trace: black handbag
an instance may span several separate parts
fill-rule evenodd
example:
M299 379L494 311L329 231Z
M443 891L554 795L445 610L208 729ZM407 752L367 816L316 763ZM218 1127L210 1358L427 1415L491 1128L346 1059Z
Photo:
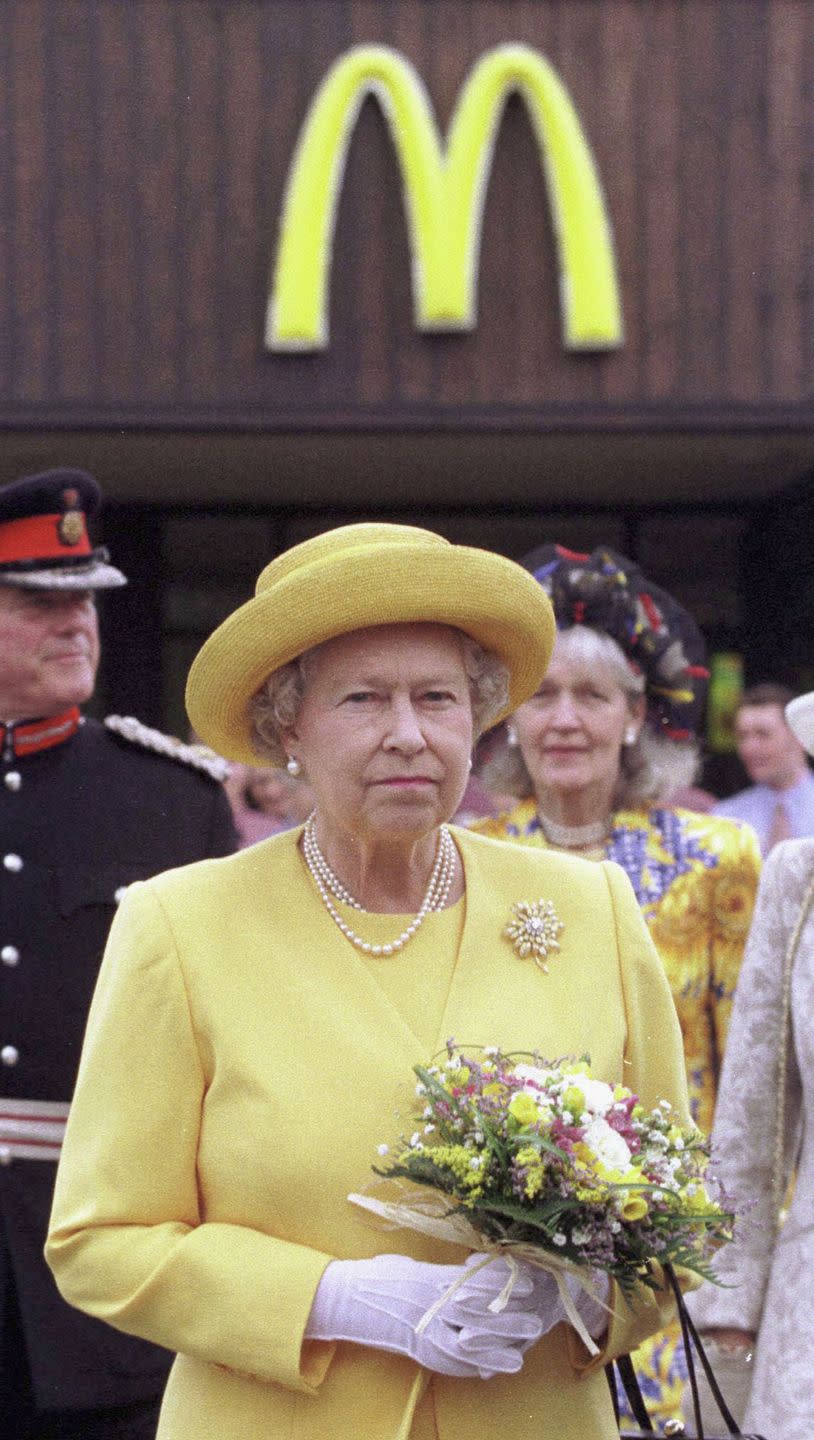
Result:
M686 1425L671 1432L682 1440L726 1440L730 1437L740 1437L744 1440L766 1440L755 1432L744 1433L728 1408L697 1330L687 1309L681 1289L672 1266L664 1265L664 1271L675 1296L686 1355L695 1421L695 1431L688 1431ZM656 1433L645 1404L630 1356L622 1355L606 1368L617 1421L619 1417L614 1369L618 1375L639 1429L620 1431L620 1440L644 1440ZM701 1417L694 1353L700 1362L726 1429L726 1436L705 1430Z

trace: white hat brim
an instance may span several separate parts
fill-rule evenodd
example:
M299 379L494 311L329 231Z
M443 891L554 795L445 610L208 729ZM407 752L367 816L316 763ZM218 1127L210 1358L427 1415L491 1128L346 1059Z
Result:
M115 567L104 562L94 561L87 566L57 567L27 571L8 571L0 573L0 584L9 587L28 589L79 590L97 590L117 588L127 584L127 577Z
M814 692L809 692L792 700L785 708L785 713L788 725L797 738L809 754L814 756Z

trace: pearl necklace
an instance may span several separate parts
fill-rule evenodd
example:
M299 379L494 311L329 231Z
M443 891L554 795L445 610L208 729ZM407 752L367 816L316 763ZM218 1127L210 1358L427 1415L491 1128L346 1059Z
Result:
M538 811L538 815L541 827L546 838L552 845L562 848L575 849L603 844L607 837L610 827L610 819L599 821L576 827L560 825Z
M457 854L452 837L446 824L440 827L435 861L427 890L418 913L400 935L389 943L377 945L365 941L347 925L331 900L331 895L341 902L365 914L364 908L339 881L322 853L316 837L313 813L306 822L303 833L303 856L326 909L341 932L356 948L366 954L388 956L401 951L421 926L428 913L443 910L447 906L457 863Z

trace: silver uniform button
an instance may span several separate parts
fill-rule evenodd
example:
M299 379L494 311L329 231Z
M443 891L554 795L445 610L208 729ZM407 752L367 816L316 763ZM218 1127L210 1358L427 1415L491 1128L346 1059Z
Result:
M10 1147L4 1144L0 1146L0 1165L9 1165L12 1160L12 1155Z
M11 1067L17 1064L19 1057L19 1050L14 1046L9 1044L4 1046L0 1050L0 1060L5 1065Z
M24 863L21 857L13 853L10 853L3 856L3 865L6 870L15 873L20 872L23 868Z
M0 950L0 961L7 966L15 966L19 963L20 957L20 953L17 947L10 944L5 944Z
M4 777L4 785L10 790L15 792L19 790L22 782L22 778L19 772L13 771L8 771Z

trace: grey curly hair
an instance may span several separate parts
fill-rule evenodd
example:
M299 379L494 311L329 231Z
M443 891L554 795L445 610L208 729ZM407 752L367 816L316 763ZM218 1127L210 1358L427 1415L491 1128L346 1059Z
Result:
M664 800L673 792L691 784L696 777L699 765L699 747L697 741L676 741L658 733L650 722L645 720L635 744L621 748L619 777L614 802L615 809L634 808ZM631 704L645 693L645 679L633 671L619 645L609 635L585 626L576 625L557 633L557 653L589 668L606 667ZM481 777L487 785L523 799L534 795L534 786L519 747L504 745L499 747L481 769Z
M278 766L285 765L286 755L282 740L283 731L293 728L316 657L323 647L317 645L270 674L251 698L250 709L252 746L261 761ZM456 630L461 640L464 664L469 684L475 735L475 740L492 724L508 704L510 678L508 668L498 656L482 647L468 635Z

